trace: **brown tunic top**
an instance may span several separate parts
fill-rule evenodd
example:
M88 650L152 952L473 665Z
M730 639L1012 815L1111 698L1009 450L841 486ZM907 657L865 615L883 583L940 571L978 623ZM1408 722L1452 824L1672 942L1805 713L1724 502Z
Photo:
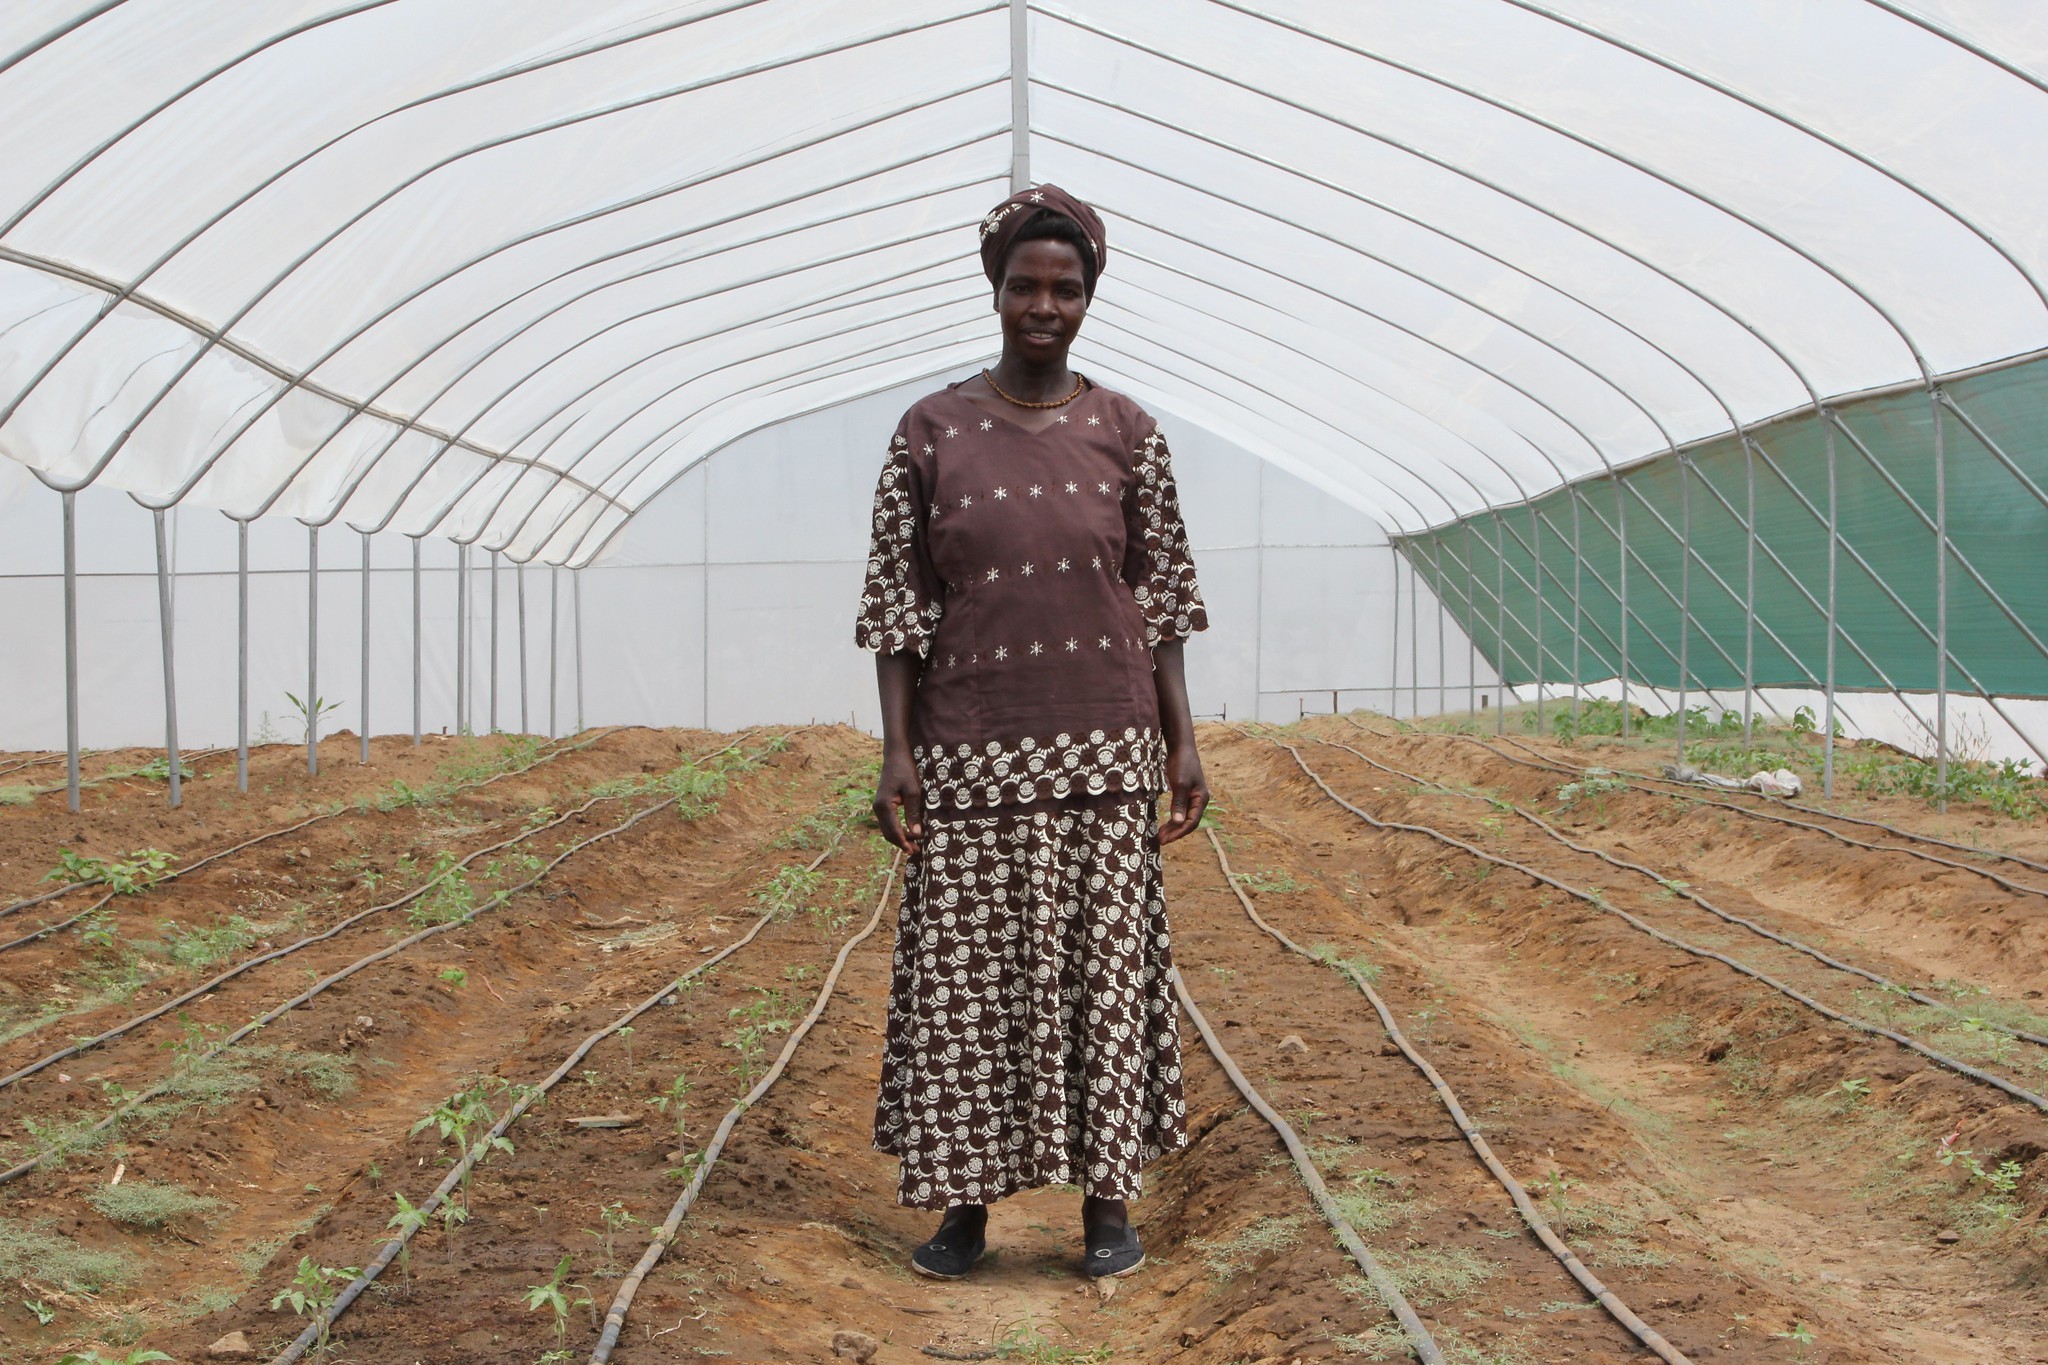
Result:
M1132 399L1092 386L1038 434L988 413L958 393L956 385L927 396L907 411L892 441L875 497L871 554L855 633L859 645L880 652L914 652L923 662L913 707L911 743L929 811L985 811L1048 799L1164 791L1166 765L1149 649L1207 627L1163 437L1152 420Z

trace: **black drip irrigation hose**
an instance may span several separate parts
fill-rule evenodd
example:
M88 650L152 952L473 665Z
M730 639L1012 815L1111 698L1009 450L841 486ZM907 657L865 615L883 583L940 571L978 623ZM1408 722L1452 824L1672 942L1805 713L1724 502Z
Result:
M477 850L399 898L362 910L315 934L250 958L144 1013L93 1036L83 1038L0 1077L1 1090L40 1071L162 1017L252 969L333 938L366 919L404 907L462 871L478 859L523 842L563 824L600 802L626 799L622 796L601 796L574 811L508 839ZM705 763L739 746L739 740L690 761L694 765Z
M458 918L425 928L337 971L252 1022L243 1025L193 1061L207 1061L357 973L424 940L469 925L485 913L540 882L569 857L594 844L616 837L644 820L676 804L680 798L671 797L639 811L621 823L570 845L528 880L495 894L491 900ZM141 1106L173 1088L176 1074L133 1096L87 1131L94 1133L105 1131ZM51 1149L0 1172L0 1185L28 1175L61 1149ZM606 798L596 797L551 823L558 824L584 812Z
M233 747L219 747L179 753L181 776L190 777L196 775L192 766L203 760L233 752ZM0 768L0 777L30 768L65 761L68 754L58 752L42 758L30 759ZM110 771L91 778L82 778L80 785L82 790L125 778L143 775L144 769L130 769L117 772ZM55 783L48 786L31 788L31 795L45 795L67 790L68 783Z
M673 995L694 979L749 945L774 917L774 910L762 914L741 937L665 985L585 1039L543 1081L521 1092L514 1104L475 1145L470 1148L417 1209L420 1218L406 1222L398 1235L385 1244L357 1277L337 1293L333 1303L274 1358L270 1365L289 1365L303 1357L406 1248L415 1233L523 1115L581 1063L595 1047ZM839 849L838 839L809 863L805 871L814 871Z
M1826 966L1864 979L1914 1002L1961 1017L1954 1005L1900 984L1877 973L1832 956L1797 939L1779 933L1741 915L1721 909L1680 880L1668 878L1648 866L1609 854L1601 849L1579 844L1532 812L1510 802L1497 802L1480 794L1444 785L1387 765L1350 746L1332 741L1316 740L1326 747L1340 750L1391 776L1453 796L1492 805L1502 805L1568 849L1651 879L1676 896L1686 899L1715 917L1805 955ZM2048 1046L2048 1037L1979 1018L1977 1026L2036 1045Z
M605 1318L602 1331L590 1357L590 1365L605 1365L615 1349L637 1290L671 1244L741 1116L755 1105L779 1078L801 1042L825 1010L851 952L875 932L889 899L902 860L900 852L894 859L869 922L842 946L808 1014L793 1031L770 1069L752 1089L726 1113L705 1150L695 1172L631 1272L625 1277ZM282 1358L273 1365L286 1365Z
M1753 818L1820 833L1843 844L1865 850L1904 855L1977 875L2013 892L2048 898L2048 889L2018 882L1985 868L1905 846L1877 844L1857 839L1831 828L1709 795L1710 789L1691 784L1671 783L1684 789L1677 792L1646 784L1670 780L1617 770L1614 775L1639 791L1728 810ZM1545 760L1532 761L1503 752L1477 737L1446 732L1443 737L1465 740L1507 762L1577 777L1589 776L1589 772ZM1923 841L1985 857L2012 857L1914 833L1880 822L1856 819L1802 806L1830 818L1876 826L1901 838ZM1390 737L1354 721L1348 722L1365 732L1383 738Z
M1780 981L1725 954L1688 943L1606 902L1597 894L1578 888L1519 862L1492 854L1427 826L1381 820L1342 798L1307 764L1294 745L1275 739L1268 741L1289 753L1296 763L1329 799L1375 828L1420 834L1494 865L1506 867L1611 914L1662 943L1700 959L1716 961L1847 1027L1889 1040L1957 1074L1990 1086L2048 1113L2048 1099L2010 1081L1942 1054L1897 1031L1847 1015Z
M147 885L151 889L172 881L261 843L293 833L320 822L354 812L354 807L345 805L342 809L323 812L284 827L258 835L203 857L154 879ZM473 783L461 784L448 789L447 795L454 796L479 789L503 778L522 774L570 753L576 752L631 727L608 727L580 743L556 748L522 767L503 771ZM0 918L60 897L75 890L101 884L96 878L66 884L53 890L0 906ZM86 911L59 924L51 925L34 934L0 945L2 951L56 932L85 917L113 898L111 893Z
M2011 862L2037 871L2048 872L2048 864L2007 851L1991 849L1910 830L1871 818L1842 813L1775 795L1754 791L1740 793L1762 802L1887 832L1896 836L1984 858ZM1583 775L1585 771L1551 758L1514 736L1502 735L1504 739L1547 765ZM1646 782L1660 782L1688 789L1695 785L1656 775L1625 770L1615 770L1621 775ZM1722 802L1734 808L1749 810L1731 802Z
M1265 920L1240 886L1214 829L1206 831L1229 887L1252 922L1288 950L1311 961L1333 967L1347 977L1373 1007L1388 1038L1431 1085L1471 1149L1508 1194L1531 1231L1572 1276L1629 1333L1668 1365L1692 1365L1688 1358L1637 1315L1586 1267L1541 1215L1525 1189L1500 1162L1443 1077L1403 1034L1386 1004L1361 973L1345 962L1325 959L1304 948Z
M1375 1259L1332 1198L1324 1181L1293 1128L1265 1099L1228 1054L1193 999L1177 967L1169 973L1180 1005L1194 1024L1208 1049L1250 1107L1272 1126L1284 1144L1309 1195L1339 1241L1366 1276L1406 1336L1413 1354L1425 1365L1445 1365L1446 1357L1388 1272Z

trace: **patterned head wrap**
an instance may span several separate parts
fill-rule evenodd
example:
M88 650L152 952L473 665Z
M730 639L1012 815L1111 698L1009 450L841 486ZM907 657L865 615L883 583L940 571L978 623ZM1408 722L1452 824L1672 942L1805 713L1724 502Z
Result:
M989 282L1000 286L1003 261L1020 231L1043 212L1058 214L1075 222L1093 250L1094 276L1099 277L1106 265L1106 240L1102 221L1092 208L1054 185L1046 184L1015 193L992 210L980 225L980 254Z

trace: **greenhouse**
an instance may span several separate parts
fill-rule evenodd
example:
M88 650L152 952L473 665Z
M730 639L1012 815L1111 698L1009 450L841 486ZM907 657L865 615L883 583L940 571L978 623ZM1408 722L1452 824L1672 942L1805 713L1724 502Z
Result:
M34 0L0 9L0 1118L0 1272L24 1291L0 1316L8 1359L696 1359L2047 1361L2048 1163L2048 178L2048 10L2016 0L1117 0L290 0ZM889 674L864 648L901 435L935 391L1008 393L1004 203L1054 188L1092 209L1073 387L1156 421L1200 591L1165 637L1136 578L1140 672L1184 678L1197 822L1163 854L1178 966L1152 980L1186 1050L1186 1147L1163 1143L1129 1212L1153 1263L1131 1280L1061 1281L1071 1209L1041 1188L994 1206L1010 1253L935 1291L871 1116L904 988L880 928L929 854L887 847ZM1110 787L1186 810L1186 765L1155 755ZM1919 1324L1879 1310L1884 1283L1925 1296ZM1180 753L1161 680L1155 748Z

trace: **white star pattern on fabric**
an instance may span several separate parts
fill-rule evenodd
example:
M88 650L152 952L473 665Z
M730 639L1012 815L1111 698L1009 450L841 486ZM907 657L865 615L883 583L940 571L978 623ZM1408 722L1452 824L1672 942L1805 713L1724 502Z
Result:
M923 448L923 452L928 456L934 454L935 448L930 444L926 444Z
M1030 647L1030 654L1037 657L1043 653L1043 647L1041 643L1034 641Z
M1043 492L1043 486L1035 484L1029 488L1029 496L1035 498L1040 497Z
M945 435L950 438L958 436L958 428L949 426L946 430Z
M1056 568L1061 572L1067 572L1070 568L1070 559L1063 558L1058 561Z
M1106 495L1110 493L1112 487L1106 482L1098 482L1098 491L1102 494Z
M1096 556L1092 558L1092 567L1099 570L1103 567L1103 562L1100 556Z
M984 418L980 423L980 429L985 432L993 429L993 423L991 419Z
M1065 491L1070 494L1074 494L1078 492L1078 484L1069 480L1065 485Z
M1007 660L1008 654L1007 647L999 646L995 651L994 656L995 660L999 662Z
M1021 566L1021 574L1026 577L1033 576L1035 569L1034 565L1028 562Z
M960 504L963 509L971 505L971 495L961 497Z
M1029 197L1033 203L1042 202L1043 198L1043 194L1039 192L1033 192Z
M951 668L957 664L957 655L948 654L948 667Z
M998 500L1005 500L1008 496L1007 489L1003 487L998 487L993 490L993 497Z
M1060 424L1067 424L1069 421L1069 416L1066 414L1060 414L1055 420Z
M997 581L1000 572L997 569L992 567L987 572L986 581L991 582Z
M1111 647L1111 639L1105 635L1100 637L1098 643L1100 648L1106 650Z
M1074 652L1078 650L1078 640L1071 638L1066 643L1065 647L1068 652Z
M1100 417L1096 415L1091 415L1087 420L1089 426L1100 426L1101 422Z

